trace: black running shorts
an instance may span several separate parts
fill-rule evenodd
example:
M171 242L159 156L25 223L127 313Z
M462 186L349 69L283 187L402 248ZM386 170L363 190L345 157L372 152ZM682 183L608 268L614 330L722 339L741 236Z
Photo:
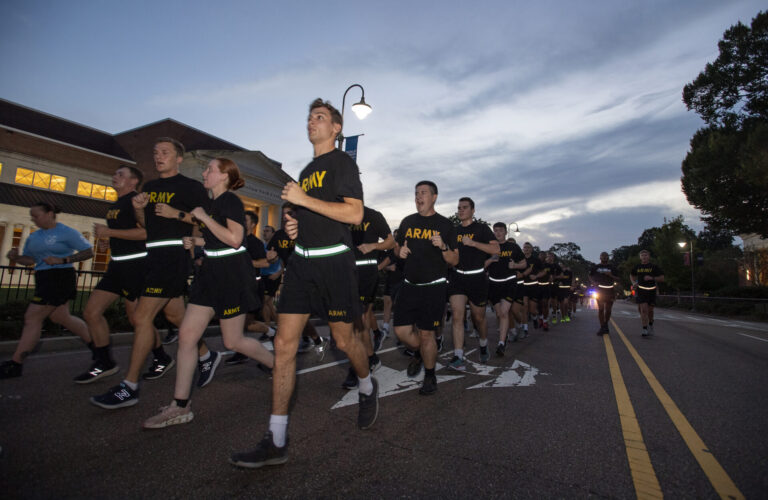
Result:
M41 305L59 306L74 298L76 294L76 276L74 268L57 268L35 271L35 293L30 303Z
M538 302L539 298L539 290L540 286L536 283L532 284L523 283L522 287L525 298L526 297L531 301Z
M374 301L378 283L378 270L376 265L366 265L362 266L357 266L358 286L359 299L364 305L372 304Z
M656 289L650 290L645 290L638 287L636 291L636 303L639 304L645 303L654 306L656 301Z
M488 301L488 285L489 281L485 272L467 275L458 273L454 270L450 275L449 279L448 292L449 297L455 295L466 295L471 304L481 307L486 305Z
M316 258L307 258L295 253L289 259L290 272L286 273L277 312L285 314L316 314L327 321L350 323L361 315L356 274L354 252L348 251L341 254Z
M261 280L264 292L264 294L270 297L275 297L280 285L282 280L282 276L281 276L274 280L270 279L267 275L263 275Z
M121 296L126 300L131 301L135 301L141 295L143 287L145 274L145 258L138 258L124 261L110 261L106 272L95 288L101 290Z
M394 307L394 326L414 325L421 330L432 331L439 329L445 309L446 284L442 283L420 286L404 282L397 295Z
M504 281L494 281L489 278L488 299L492 305L498 304L502 299L512 303L514 293L513 287L515 282L514 278Z
M149 250L146 260L146 273L143 288L141 295L149 297L173 298L185 295L190 268L190 259L189 252L180 246L154 248Z
M605 288L597 287L597 296L596 300L599 302L615 302L615 290L612 288Z

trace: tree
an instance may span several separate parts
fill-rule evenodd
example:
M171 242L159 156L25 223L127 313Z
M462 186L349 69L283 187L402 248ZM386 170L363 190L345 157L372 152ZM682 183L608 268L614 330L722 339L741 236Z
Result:
M683 87L683 99L688 109L697 112L708 125L696 132L690 142L690 149L682 165L682 188L689 202L705 214L704 220L713 225L743 233L756 233L768 238L768 12L759 12L749 27L738 23L727 30L718 44L719 56L713 63L709 63L694 81Z
M581 250L580 246L572 242L568 242L566 243L555 243L550 247L549 251L554 253L557 258L570 262L576 260L584 260L580 252Z

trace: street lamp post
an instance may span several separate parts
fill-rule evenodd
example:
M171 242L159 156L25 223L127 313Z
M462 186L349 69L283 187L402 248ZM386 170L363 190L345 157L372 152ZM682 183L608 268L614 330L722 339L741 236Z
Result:
M694 266L694 244L692 239L688 243L684 242L678 242L678 244L682 249L689 243L689 255L690 253L689 261L691 269L691 286L692 302L692 306L691 310L695 312L695 289Z
M343 122L346 95L353 87L359 87L361 91L361 97L360 101L352 105L351 108L360 121L369 115L373 109L365 101L363 87L359 84L353 84L348 87L344 93L341 110L342 120ZM343 133L339 133L337 137L338 149L343 149L344 136Z
M514 233L515 238L519 237L521 233L520 233L518 224L516 223L510 223L509 226L509 231L510 233ZM513 232L512 229L513 224L515 226L515 230Z

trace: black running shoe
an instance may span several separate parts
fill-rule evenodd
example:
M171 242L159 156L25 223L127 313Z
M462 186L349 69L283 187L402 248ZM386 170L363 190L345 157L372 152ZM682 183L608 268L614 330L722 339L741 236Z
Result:
M132 389L124 383L120 384L111 388L104 394L97 396L91 397L90 401L95 405L105 409L116 409L136 405L139 400L139 391Z
M198 363L199 375L197 383L197 386L201 388L209 384L212 380L215 372L221 360L222 356L216 351L210 351L210 357L206 360Z
M441 353L443 349L444 339L442 335L436 337L437 351L437 353Z
M382 345L384 338L384 333L379 330L374 331L373 348L374 352L375 352L379 351Z
M499 343L496 350L496 354L500 357L503 357L505 353L505 344L503 343Z
M434 375L428 376L426 374L422 386L419 391L419 394L427 396L435 394L437 391L437 384L436 375L432 374Z
M7 360L0 364L0 379L4 379L18 377L22 376L23 365L15 362L11 360Z
M164 339L163 338L162 344L166 345L171 344L177 341L178 339L178 331L172 328L169 328L167 334Z
M420 372L422 367L422 359L418 356L414 356L410 361L407 370L407 375L412 378L417 376Z
M235 365L245 363L249 358L243 354L239 353L240 352L235 352L233 355L228 358L225 362L226 365Z
M359 402L358 427L362 430L366 430L373 426L377 418L378 412L378 383L376 379L372 377L373 391L370 395L359 394Z
M358 386L358 378L356 373L352 367L350 367L346 378L341 385L343 389L352 390Z
M254 469L262 467L266 465L278 465L286 463L288 459L287 453L288 439L283 447L278 447L274 444L272 431L267 431L262 439L253 450L232 454L229 459L230 463L238 467Z
M100 361L96 361L91 366L89 370L74 378L74 382L78 384L86 384L94 382L102 378L105 378L116 373L120 369L116 364L107 365Z
M596 333L597 336L601 336L605 333L603 328L602 325Z
M154 358L151 366L147 372L141 376L146 380L151 380L160 378L166 374L175 364L175 360L169 356L168 359L161 360L156 358Z

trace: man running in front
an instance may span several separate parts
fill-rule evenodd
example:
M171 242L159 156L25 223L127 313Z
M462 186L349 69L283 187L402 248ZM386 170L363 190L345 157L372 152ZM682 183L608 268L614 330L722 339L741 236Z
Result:
M353 320L360 315L359 299L355 276L356 269L349 224L360 224L363 218L363 192L358 167L349 155L335 148L334 143L343 126L341 114L329 102L317 99L310 105L307 128L309 141L313 144L314 159L300 174L298 183L290 182L283 189L282 198L296 206L295 217L289 216L286 231L295 241L295 250L290 260L278 307L278 333L275 338L275 364L273 372L273 399L268 431L253 450L232 454L229 462L236 466L250 468L287 463L288 438L287 434L289 402L294 389L296 376L296 354L301 334L312 311L326 319L338 348L347 355L358 376L359 405L358 424L359 429L369 429L376 420L378 412L378 383L370 374L365 348L353 331Z

